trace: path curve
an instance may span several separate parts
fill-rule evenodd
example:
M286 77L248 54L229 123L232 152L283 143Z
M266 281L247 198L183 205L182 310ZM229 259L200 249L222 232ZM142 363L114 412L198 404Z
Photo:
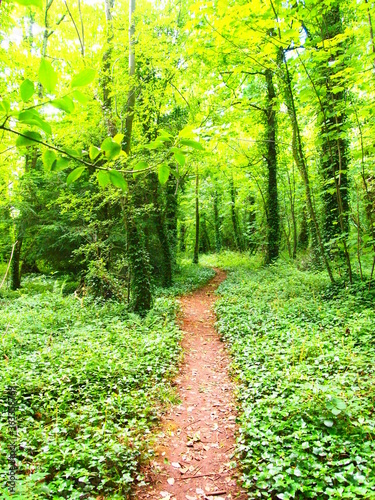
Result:
M206 286L180 299L182 313L180 322L180 326L184 334L182 345L184 352L184 359L175 382L181 401L180 405L173 406L161 420L161 438L156 451L156 458L145 471L147 485L136 489L133 496L138 500L243 500L247 498L246 494L237 484L239 473L234 464L234 456L236 424L235 400L233 393L234 386L228 375L230 360L224 346L214 328L215 318L212 307L216 299L214 291L226 277L225 271L215 269L216 275Z

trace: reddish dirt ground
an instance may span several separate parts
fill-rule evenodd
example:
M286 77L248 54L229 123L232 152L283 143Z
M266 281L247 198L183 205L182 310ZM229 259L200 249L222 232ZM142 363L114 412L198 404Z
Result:
M236 424L235 402L233 392L234 386L228 375L229 357L214 328L215 318L212 307L216 299L214 292L220 283L225 280L226 274L220 270L216 270L216 276L204 287L180 299L182 312L180 324L185 337L183 341L184 359L178 376L175 381L181 404L172 407L162 419L160 440L156 450L156 458L145 471L147 485L136 489L133 496L138 500L244 500L248 496L237 484L239 472L236 467L234 455Z

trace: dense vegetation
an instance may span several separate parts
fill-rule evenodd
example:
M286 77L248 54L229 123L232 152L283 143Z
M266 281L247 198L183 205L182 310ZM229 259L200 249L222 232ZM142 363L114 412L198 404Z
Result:
M2 343L3 364L0 384L1 432L1 498L10 498L6 485L10 437L6 409L6 386L17 383L17 416L19 451L17 494L11 497L20 499L59 498L77 499L94 491L104 494L112 493L111 498L123 498L138 475L139 463L152 454L150 430L165 406L177 399L169 380L176 372L180 355L179 341L181 334L175 323L177 304L172 295L182 291L180 283L168 291L169 298L161 293L152 310L144 320L129 312L126 305L113 300L89 299L83 303L72 295L64 293L64 281L41 277L26 279L22 292L9 293L0 299L1 310L0 327L5 333ZM212 276L212 270L184 265L178 278L185 283L183 292L201 285Z
M239 382L239 400L241 404L239 451L243 467L244 479L250 498L270 498L287 499L294 498L339 499L375 498L375 470L373 458L375 454L375 378L374 305L375 293L362 286L344 288L331 285L323 273L307 273L285 264L278 264L266 269L257 269L254 264L237 267L220 289L222 297L217 304L219 333L229 342L234 360L234 372Z
M175 323L175 295L189 291L209 279L213 271L197 265L201 261L234 269L221 291L225 297L218 307L220 333L230 343L241 388L241 455L249 498L374 498L373 437L374 284L375 260L375 76L374 5L372 0L236 1L63 0L3 0L0 4L0 250L1 405L5 404L5 388L10 384L17 386L20 498L76 498L100 494L123 498L135 477L139 461L147 457L150 442L139 437L149 432L160 411L174 396L168 382L178 367L180 334ZM5 491L9 432L4 415L0 426L2 495Z

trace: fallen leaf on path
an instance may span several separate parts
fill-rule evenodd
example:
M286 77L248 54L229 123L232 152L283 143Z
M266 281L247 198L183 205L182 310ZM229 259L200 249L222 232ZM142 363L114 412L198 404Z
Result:
M175 479L173 478L168 478L167 481L169 485L174 485Z
M181 465L177 462L172 462L171 465L175 468L181 468Z
M165 491L161 491L160 493L161 497L166 499L169 500L171 496L171 494L170 493Z

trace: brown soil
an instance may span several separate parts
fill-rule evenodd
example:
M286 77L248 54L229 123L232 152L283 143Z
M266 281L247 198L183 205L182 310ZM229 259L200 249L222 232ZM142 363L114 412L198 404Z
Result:
M227 276L222 270L216 270L216 276L204 287L180 299L182 312L180 325L185 335L182 344L184 352L184 360L180 369L179 375L175 381L181 402L180 405L172 407L162 419L160 440L156 452L156 458L145 470L147 485L137 487L133 497L139 500L230 500L243 500L247 498L246 494L238 485L239 472L236 468L234 455L236 424L235 400L233 394L234 386L228 375L229 357L214 328L215 316L211 309L216 298L213 292Z

